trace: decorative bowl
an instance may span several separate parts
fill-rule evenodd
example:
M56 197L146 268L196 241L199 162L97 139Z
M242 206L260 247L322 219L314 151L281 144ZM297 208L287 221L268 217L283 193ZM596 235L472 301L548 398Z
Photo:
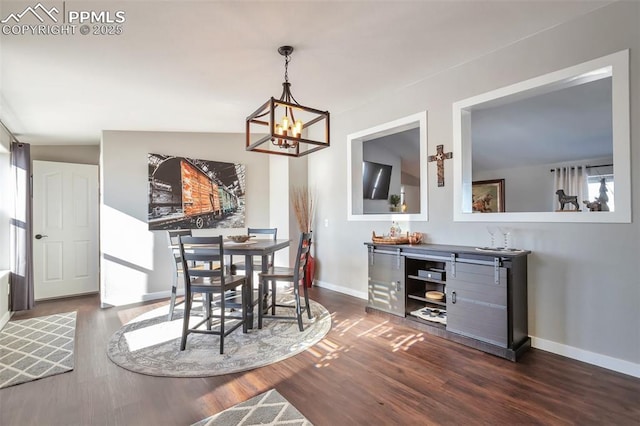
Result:
M229 235L231 236L227 236L228 239L234 242L240 243L245 242L251 238L251 236L247 235Z
M425 294L426 299L432 300L441 301L444 299L444 293L437 291L427 291Z

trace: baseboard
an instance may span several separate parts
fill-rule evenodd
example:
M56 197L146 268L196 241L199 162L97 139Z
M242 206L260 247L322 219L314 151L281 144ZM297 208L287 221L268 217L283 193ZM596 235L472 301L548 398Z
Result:
M618 372L640 378L640 364L631 362L592 352L552 341L531 336L532 347L577 360Z
M353 289L349 288L318 280L314 280L314 286L316 286L345 294L362 299L367 300L369 295L365 292L357 291Z
M0 330L2 330L9 320L11 318L12 312L8 311L10 312L5 312L5 314L1 317L0 318Z
M101 307L106 308L116 306L122 306L137 303L169 298L171 295L170 289L165 291L141 294L134 297L129 296L121 298L106 299L101 301ZM184 289L178 289L177 294L179 296L184 296Z

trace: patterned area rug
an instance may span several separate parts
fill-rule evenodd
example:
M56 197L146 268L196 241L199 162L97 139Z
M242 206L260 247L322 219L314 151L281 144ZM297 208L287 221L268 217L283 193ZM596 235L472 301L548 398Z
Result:
M65 313L9 322L6 325L0 333L0 388L3 388L70 371L74 369L74 344L76 317L76 312Z
M185 351L179 350L183 314L182 310L174 311L174 321L167 321L168 305L149 312L133 320L124 326L111 337L107 349L108 356L115 364L134 372L155 376L176 377L204 377L221 375L249 370L280 361L304 351L318 342L327 334L331 327L331 317L327 309L315 301L310 301L312 317L310 321L304 313L304 331L300 332L295 321L265 320L262 330L257 329L257 325L245 335L240 327L225 338L225 347L223 356L219 354L219 336L198 334L189 334ZM200 321L199 317L192 316L193 321ZM292 310L286 310L286 314L291 315Z
M237 426L260 425L288 425L313 426L296 408L274 389L268 391L248 400L192 425L193 426Z

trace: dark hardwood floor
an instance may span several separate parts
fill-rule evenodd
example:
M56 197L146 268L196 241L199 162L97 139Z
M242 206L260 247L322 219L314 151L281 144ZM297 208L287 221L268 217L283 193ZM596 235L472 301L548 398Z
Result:
M332 312L333 326L326 338L307 351L279 363L251 371L224 376L204 378L161 378L132 373L113 364L105 353L106 342L121 325L140 314L168 301L100 310L98 296L89 296L39 303L35 310L14 315L13 320L74 310L78 310L75 371L0 390L0 425L189 425L274 387L316 425L531 424L561 424L640 425L640 379L635 378L537 350L530 350L517 364L388 321L383 317L365 314L365 301L323 289L313 288L309 294Z

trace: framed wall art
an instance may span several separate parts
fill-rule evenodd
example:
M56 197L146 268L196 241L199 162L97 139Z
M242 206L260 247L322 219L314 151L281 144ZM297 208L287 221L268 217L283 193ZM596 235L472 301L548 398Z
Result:
M472 182L472 212L478 213L505 212L505 204L504 179L497 179L493 180L476 181Z
M148 206L148 220L149 230L218 228L241 228L245 226L245 166L241 164L187 158L149 153L148 158L148 179L149 183Z

